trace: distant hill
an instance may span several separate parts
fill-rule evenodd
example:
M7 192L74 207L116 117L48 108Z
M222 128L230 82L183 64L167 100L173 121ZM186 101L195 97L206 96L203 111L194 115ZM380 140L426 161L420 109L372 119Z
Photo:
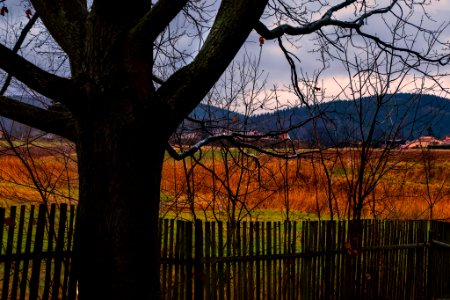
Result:
M373 133L374 143L383 143L388 140L411 140L423 135L432 135L438 138L443 138L450 133L450 99L429 95L405 94L386 95L382 98L367 97L356 102L348 100L323 103L310 108L300 107L294 107L254 116L245 119L243 115L231 112L229 110L201 104L190 114L198 119L203 120L214 119L212 123L206 122L212 126L239 127L262 132L271 132L290 129L289 134L292 139L313 142L317 137L321 144L335 145L349 143L354 143L360 141L362 137L366 138L370 130L370 125L374 123ZM298 125L307 122L301 126Z
M200 104L191 112L190 117L204 122L203 124L195 123L188 120L184 124L188 131L198 129L204 126L211 132L225 129L242 130L252 130L264 133L289 130L289 136L293 139L313 143L317 138L321 144L335 145L358 142L369 133L373 118L377 114L375 125L373 129L374 143L382 143L387 140L412 140L423 135L431 135L441 139L450 134L450 99L429 95L406 94L385 95L381 100L374 97L368 97L356 102L348 100L323 103L308 109L304 107L296 107L248 117L225 108L221 108L210 105ZM0 118L2 124L7 131L18 137L25 134L29 134L29 127L5 118ZM49 104L29 97L15 97L21 101L42 107ZM32 129L32 134L40 134L38 130ZM377 106L377 102L383 104Z
M233 118L243 119L244 118L242 114L234 112L229 109L225 108L221 108L211 105L201 103L191 112L190 116L198 120L207 121L214 120L213 124L214 123L220 123L233 121Z
M450 133L450 99L429 95L403 94L386 95L382 98L368 97L355 102L349 100L324 103L308 109L304 107L300 108L292 108L252 118L252 123L258 126L260 130L269 130L286 129L305 121L309 118L316 117L315 121L310 121L304 126L290 131L290 136L295 139L310 140L315 136L324 143L333 145L348 142L357 142L367 137L372 124L374 124L373 135L376 143L394 139L411 140L423 135L431 135L441 138Z

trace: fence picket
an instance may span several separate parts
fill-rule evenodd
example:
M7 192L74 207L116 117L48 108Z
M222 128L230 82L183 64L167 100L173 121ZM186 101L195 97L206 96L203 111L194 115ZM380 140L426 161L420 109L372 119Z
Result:
M55 227L54 229L55 221L55 213L56 205L52 204L50 209L50 213L48 217L48 221L49 225L48 224L47 241L48 241L47 248L47 252L52 252L53 250L53 242L55 238ZM45 269L44 290L43 292L42 299L47 299L49 298L50 290L51 279L53 262L53 258L52 257L48 257L46 258Z
M382 258L385 268L381 273L383 278L389 278L402 283L406 282L406 271L398 267L392 267L388 264L407 265L406 253L412 252L398 247L390 250L389 247L401 243L409 243L406 233L409 227L403 223L391 222L385 226L384 243L388 248L380 248L378 241L379 222L365 221L361 222L360 237L356 246L369 248L363 252L356 247L356 257L349 259L346 248L348 239L346 228L349 228L346 222L337 223L333 222L306 222L303 232L303 252L293 254L288 252L289 236L289 225L284 225L286 232L282 232L280 224L271 222L262 224L263 231L257 230L259 225L248 223L235 224L229 223L227 241L222 249L227 248L229 259L223 260L211 254L211 259L204 261L209 263L211 276L209 289L222 290L222 299L235 297L248 298L272 297L274 299L289 297L297 292L302 292L311 298L324 299L337 299L341 295L355 295L363 299L376 295L380 288L372 286L372 282L378 284L379 280L371 280L380 276L380 271L375 269ZM218 276L218 263L225 263L229 265L227 278L230 288L218 285L221 280ZM386 285L385 290L382 294L394 297L403 297L407 291L398 291L398 286ZM342 292L339 286L343 274L357 283L355 288L344 286L347 290ZM287 262L291 254L300 256L296 259L296 267L288 269ZM298 278L306 276L306 284L301 280L294 280L290 284L291 269L293 276ZM302 274L302 267L297 264L308 266ZM260 247L265 250L260 255L257 254ZM371 234L375 227L375 237ZM262 244L260 236L266 240ZM291 288L297 284L301 288ZM214 250L209 245L210 253ZM380 251L386 255L379 256ZM250 284L254 279L254 285ZM369 249L373 247L379 249ZM290 288L294 290L285 290Z
M61 283L61 273L63 258L61 254L64 249L64 247L67 217L67 205L60 205L59 219L58 226L58 231L56 239L56 245L55 250L57 255L55 259L53 279L53 286L51 298L53 300L59 299L59 291Z
M346 221L303 221L298 232L296 222L228 222L225 227L222 222L189 222L161 219L159 223L159 232L161 243L161 288L165 299L347 299L354 297L361 299L407 299L450 298L450 246L450 223L434 221L395 221L363 220L358 223ZM51 205L49 213L46 206L40 205L37 212L34 206L7 209L0 208L0 263L2 283L1 288L2 299L76 299L76 278L70 265L75 216L75 206ZM352 244L349 228L356 229L358 240Z
M32 272L30 282L30 299L38 299L40 277L41 273L41 263L43 248L44 234L46 223L46 209L44 205L39 205L37 226L36 227L36 231L34 244L34 256L32 266Z
M225 296L225 292L226 288L225 283L225 278L224 263L220 260L219 259L218 266L218 286L219 300L224 300ZM223 237L224 239L223 230L223 223L219 221L218 224L218 257L223 259L224 255L224 242Z
M190 223L186 227L186 243L185 248L187 264L185 265L187 266L186 273L186 300L188 300L192 299L193 293L193 238L193 225L194 224Z
M76 299L77 295L77 279L75 275L76 269L70 266L72 258L68 256L64 260L64 266L65 270L63 282L63 287L62 300L66 299L71 300ZM66 240L67 242L66 251L71 252L72 250L74 236L75 218L75 206L71 204L70 209L70 220L68 226L68 232Z
M3 279L2 299L8 299L9 289L9 285L12 260L11 254L12 254L14 238L14 233L16 218L16 207L11 207L8 222L4 222L4 225L7 225L7 237L5 257L6 257L5 261Z
M24 300L27 294L26 291L28 279L28 274L30 257L32 240L33 236L34 218L34 213L35 207L31 206L30 210L28 223L27 230L27 234L25 246L25 252L24 250L25 257L23 265L23 269L22 276L20 284L20 300Z
M22 254L22 245L23 241L25 218L26 208L23 204L20 208L19 223L17 235L16 253L20 254L21 252ZM11 299L17 299L17 298L19 283L20 266L22 261L18 258L17 257L14 261L15 264L12 284L11 293Z

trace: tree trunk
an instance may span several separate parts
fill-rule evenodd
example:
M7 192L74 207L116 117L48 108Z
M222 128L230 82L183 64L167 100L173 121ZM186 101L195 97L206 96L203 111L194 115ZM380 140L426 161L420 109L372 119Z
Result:
M80 192L77 216L75 265L79 268L75 271L79 279L79 298L84 299L160 299L158 221L160 196L159 192L166 137L155 127L156 121L139 122L125 113L120 115L118 111L101 117L87 118L79 123L79 137L77 146L80 180ZM151 143L151 149L145 146L144 139Z

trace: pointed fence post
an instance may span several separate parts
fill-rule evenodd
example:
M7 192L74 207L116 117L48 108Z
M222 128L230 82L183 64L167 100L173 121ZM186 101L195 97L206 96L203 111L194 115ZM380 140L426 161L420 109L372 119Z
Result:
M204 278L203 261L202 263L203 255L203 234L202 221L197 219L195 222L195 247L194 270L194 300L200 300L204 298L204 288L203 284L204 282Z

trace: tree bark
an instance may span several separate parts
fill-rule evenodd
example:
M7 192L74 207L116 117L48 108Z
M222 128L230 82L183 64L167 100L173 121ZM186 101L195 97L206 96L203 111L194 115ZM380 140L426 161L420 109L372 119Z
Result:
M116 118L112 115L93 121L88 119L79 124L79 137L77 145L80 180L80 191L77 217L75 266L79 280L79 299L160 299L158 229L159 203L159 190L164 151L164 139L151 121L144 125L137 126L135 121L127 123ZM152 145L149 149L143 142L146 138Z
M4 59L0 61L0 67L31 88L56 102L63 108L62 112L35 109L3 97L0 101L0 112L38 128L60 134L76 141L79 171L79 191L73 272L79 281L79 299L106 299L111 300L160 299L158 223L161 173L167 140L182 120L196 107L222 74L244 43L267 4L267 0L227 0L221 1L215 20L203 45L193 60L176 71L157 87L152 82L154 41L181 11L188 1L159 1L151 7L150 1L140 0L124 6L114 2L94 1L89 11L85 0L32 0L33 5L53 37L70 58L71 78L61 78L38 68L1 44L0 53ZM144 145L144 140L152 144L149 148Z

